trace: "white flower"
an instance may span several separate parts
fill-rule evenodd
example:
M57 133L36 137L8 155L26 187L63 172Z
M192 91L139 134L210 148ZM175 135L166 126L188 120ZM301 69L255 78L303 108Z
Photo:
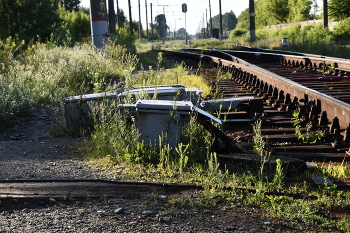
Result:
M205 102L202 101L200 104L201 107L205 107Z

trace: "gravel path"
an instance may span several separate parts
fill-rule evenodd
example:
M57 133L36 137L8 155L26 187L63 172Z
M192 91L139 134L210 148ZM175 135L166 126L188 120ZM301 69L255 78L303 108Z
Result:
M221 205L213 207L197 207L191 204L197 201L197 196L188 197L190 201L188 205L181 206L170 204L170 196L160 196L155 192L143 193L132 192L123 194L116 198L101 197L96 199L90 198L68 198L63 200L53 199L49 202L39 201L28 202L16 200L10 205L6 204L6 199L2 199L0 205L0 232L85 232L306 232L320 232L317 226L296 222L282 221L278 219L269 217L260 208L235 205ZM14 131L0 135L1 139L11 139L0 141L0 179L58 179L79 178L116 179L116 177L106 177L98 170L82 160L75 148L81 139L75 138L48 138L47 134L53 124L50 118L50 112L43 109L27 118L19 120L17 126Z

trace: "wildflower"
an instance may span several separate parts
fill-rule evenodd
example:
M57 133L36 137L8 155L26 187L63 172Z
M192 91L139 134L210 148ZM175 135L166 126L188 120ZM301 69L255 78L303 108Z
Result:
M200 104L201 107L205 107L205 102L202 101Z
M204 92L200 90L198 90L197 92L196 90L196 95L199 96Z

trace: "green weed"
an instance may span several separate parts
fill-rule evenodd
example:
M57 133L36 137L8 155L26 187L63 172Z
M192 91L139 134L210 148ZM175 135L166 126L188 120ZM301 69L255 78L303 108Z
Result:
M296 111L294 111L292 115L293 116L292 119L293 126L295 127L295 132L298 136L298 139L300 139L304 142L302 143L315 143L323 137L325 135L320 131L312 131L311 129L311 125L309 122L306 126L306 131L302 130L302 126L300 125L299 118L299 113Z

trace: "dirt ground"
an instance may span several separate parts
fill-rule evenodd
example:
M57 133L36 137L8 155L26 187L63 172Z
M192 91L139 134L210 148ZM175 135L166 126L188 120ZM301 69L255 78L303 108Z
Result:
M31 203L24 201L20 198L8 205L8 199L2 197L0 205L0 232L154 232L337 232L332 229L322 229L318 226L294 220L290 221L269 217L264 210L256 206L245 206L237 203L233 204L222 204L212 207L197 207L193 205L180 206L170 202L170 195L161 195L156 192L138 193L137 189L130 193L125 193L112 198L107 197L93 198L86 197L80 198L51 199L47 202L39 199ZM92 179L123 180L123 177L109 177L83 160L81 155L77 152L76 147L82 139L65 137L52 138L48 137L48 133L55 123L51 118L52 112L46 109L39 109L36 113L18 120L13 130L0 134L0 180L17 179ZM194 203L197 197L195 193L191 195L178 195L183 198L190 198Z

